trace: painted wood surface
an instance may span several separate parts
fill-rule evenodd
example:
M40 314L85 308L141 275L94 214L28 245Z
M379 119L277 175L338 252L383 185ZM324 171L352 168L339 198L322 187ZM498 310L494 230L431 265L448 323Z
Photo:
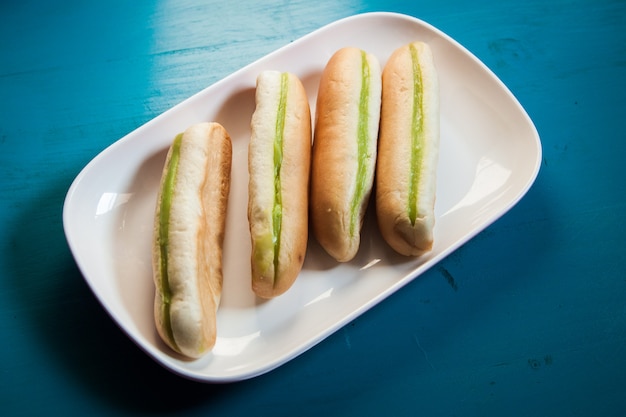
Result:
M626 3L620 0L476 1L249 1L81 1L49 2L27 0L0 3L0 218L3 223L0 234L0 415L121 415L150 414L254 416L266 415L583 416L622 416L626 411L626 270L625 171L626 137L622 123L626 112ZM85 284L65 242L60 211L69 185L85 164L113 142L194 93L268 53L334 20L363 11L397 11L423 19L449 34L484 61L516 95L537 126L543 145L543 163L535 185L513 210L417 280L306 353L267 375L231 385L206 385L187 381L166 371L149 359L114 325Z

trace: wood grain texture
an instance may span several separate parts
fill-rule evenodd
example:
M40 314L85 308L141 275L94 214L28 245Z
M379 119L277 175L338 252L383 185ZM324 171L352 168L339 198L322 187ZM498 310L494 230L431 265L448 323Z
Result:
M620 0L440 1L244 1L235 3L211 1L91 2L75 0L59 3L29 0L0 3L0 218L4 223L0 237L0 332L0 415L129 415L159 412L180 415L426 415L430 416L471 415L619 415L625 408L626 364L626 264L623 257L626 199L623 156L626 150L621 120L625 111L626 4ZM331 21L357 13L381 10L397 11L422 18L451 35L478 56L507 84L534 120L543 142L544 158L538 180L525 198L500 220L407 287L297 359L264 376L238 384L218 386L196 384L170 374L145 356L111 321L85 285L64 241L61 218L63 199L72 180L89 160L116 140L192 94L258 58Z

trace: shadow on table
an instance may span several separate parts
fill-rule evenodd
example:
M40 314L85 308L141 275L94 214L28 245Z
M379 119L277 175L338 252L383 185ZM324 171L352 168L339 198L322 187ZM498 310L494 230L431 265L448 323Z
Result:
M115 325L90 291L72 257L64 237L62 222L63 199L70 183L66 180L51 183L44 194L25 202L20 213L9 226L10 246L3 249L8 253L11 290L19 297L20 309L44 356L56 362L65 379L75 379L76 385L97 401L117 409L131 411L181 411L208 407L212 409L244 407L243 403L234 398L260 399L269 391L284 389L290 384L302 384L298 390L307 391L323 381L293 371L302 371L302 364L288 364L266 376L234 384L216 385L197 383L172 374L147 356ZM440 298L444 309L474 311L486 307L474 304L489 287L490 299L497 298L498 294L510 292L510 287L524 286L520 275L528 276L522 270L516 270L516 276L494 282L454 282L457 264L468 249L461 248L459 255L453 255L422 278L436 281L438 273L450 286L446 292L451 296ZM349 328L333 336L325 345L308 353L311 365L305 364L304 369L327 363L329 353L343 357L349 353L329 348L338 344L353 331ZM430 334L432 344L454 343L455 325L435 315L428 315L432 328L443 328L447 331ZM534 236L532 231L526 232L502 220L477 237L476 247L480 249L483 240L502 227L516 230L516 235L510 239L525 240ZM534 189L524 204L526 210L545 210L545 189ZM357 355L344 365L352 376L360 361ZM406 322L393 332L406 331L416 325L409 316L403 315ZM504 267L510 258L523 255L505 252L497 266ZM459 307L456 292L469 292ZM375 377L359 366L358 370L364 379ZM426 282L418 280L414 285L423 286ZM386 309L372 313L375 317ZM320 372L308 369L316 376Z
M24 330L36 334L36 342L44 357L49 356L49 360L58 362L64 377L75 378L88 395L97 397L104 402L116 404L125 409L156 410L178 410L208 401L229 391L226 385L208 385L186 380L169 372L152 360L127 338L108 316L89 289L72 257L64 237L62 222L62 204L70 183L60 182L54 184L34 201L25 201L20 213L8 227L9 247L3 248L9 255L9 285L19 299L20 310L31 329Z

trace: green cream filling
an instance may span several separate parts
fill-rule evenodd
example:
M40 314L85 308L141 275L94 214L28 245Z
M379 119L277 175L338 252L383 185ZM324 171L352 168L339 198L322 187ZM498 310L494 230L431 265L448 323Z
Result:
M416 223L417 212L418 187L420 180L421 168L423 157L424 132L423 119L423 88L422 77L417 50L411 43L410 48L413 74L413 99L411 129L411 149L409 189L408 202L408 209L409 219L412 225Z
M172 150L162 187L160 203L159 232L161 290L163 305L162 311L163 321L167 330L167 335L171 343L176 346L171 326L170 315L170 308L172 296L168 278L168 257L169 235L169 223L172 200L172 196L179 164L181 143L183 134L182 133L176 136L172 145Z
M253 254L255 262L259 269L265 273L273 262L273 256L271 260L266 255L272 251L274 247L274 241L272 233L267 233L256 237L255 242L254 254Z
M289 77L287 73L282 73L280 81L280 89L276 114L276 118L273 141L273 176L274 198L273 205L271 211L272 226L270 231L256 236L254 240L253 258L255 263L263 275L265 274L273 264L275 276L278 269L281 239L282 217L283 205L282 207L281 178L281 172L283 157L284 135L288 88Z
M273 260L275 275L278 270L280 241L281 241L282 215L281 171L283 155L284 131L288 89L288 73L281 73L281 79L280 94L277 112L276 124L273 144L274 156L273 154L274 168L274 203L272 211L272 221L273 225L272 238L274 256Z
M370 68L367 61L366 53L361 51L362 64L361 67L361 86L359 102L359 116L357 130L358 152L358 161L355 193L351 202L351 218L349 231L350 236L354 236L359 229L360 208L366 189L366 185L368 162L371 156L368 151L369 102Z

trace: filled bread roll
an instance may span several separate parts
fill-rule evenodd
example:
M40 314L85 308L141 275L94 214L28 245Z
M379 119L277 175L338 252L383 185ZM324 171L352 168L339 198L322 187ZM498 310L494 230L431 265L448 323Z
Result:
M225 228L225 222L230 183L232 146L230 137L224 128L216 123L201 123L190 127L176 137L168 151L158 194L154 227L153 252L153 273L156 289L154 311L158 333L165 343L177 352L192 358L200 357L213 347L216 340L216 315L222 291L222 252Z
M258 296L266 299L278 296L290 288L301 271L308 243L308 204L311 144L311 115L306 92L300 80L294 74L275 71L265 71L258 76L255 97L256 105L251 122L251 137L248 156L249 186L248 215L252 245L251 266L253 291Z
M345 262L354 258L359 249L362 223L369 200L374 179L381 100L381 68L376 57L357 48L347 47L337 51L329 60L322 73L318 90L313 147L310 207L312 231L320 244L336 261Z
M439 101L438 80L431 51L428 45L422 42L413 42L394 51L384 68L383 75L382 104L376 182L376 207L379 226L383 237L393 249L403 255L416 256L432 249L435 218L434 209L436 189L436 174L439 144Z

